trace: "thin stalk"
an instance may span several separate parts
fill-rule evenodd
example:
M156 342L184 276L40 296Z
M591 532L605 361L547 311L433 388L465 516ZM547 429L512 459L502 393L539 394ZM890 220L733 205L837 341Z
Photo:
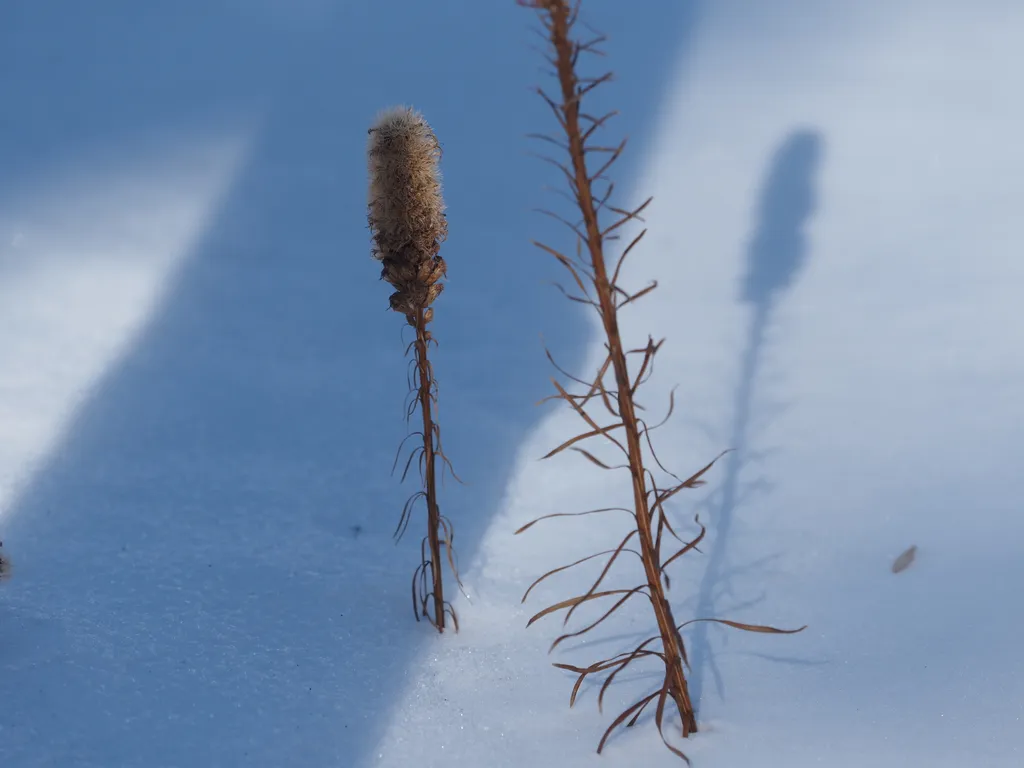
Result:
M523 598L542 580L598 557L607 557L603 568L587 591L544 608L530 619L527 626L552 613L566 611L562 624L567 624L578 607L613 598L614 602L597 620L578 630L564 633L551 644L551 652L564 641L591 632L636 594L646 594L654 613L659 632L643 641L632 651L582 667L557 663L556 667L575 672L578 677L569 701L572 706L584 681L591 675L604 675L597 701L599 711L605 692L622 670L641 660L659 659L664 665L662 682L657 690L633 703L611 722L596 748L599 755L616 729L633 726L653 701L654 721L663 742L671 752L688 763L687 755L667 740L664 730L666 710L673 703L679 713L683 738L697 731L696 715L683 665L690 665L680 630L691 624L717 623L745 631L769 634L794 634L804 628L789 630L702 616L677 625L665 593L670 582L666 567L697 547L707 530L694 518L701 532L689 543L680 538L667 517L665 503L681 490L703 485L703 478L723 453L684 481L665 468L658 459L649 434L661 425L648 426L633 398L653 369L653 361L662 343L648 336L646 348L624 349L617 311L656 289L656 281L630 294L618 284L622 264L646 230L640 232L622 251L611 270L605 260L605 246L625 224L639 219L651 199L628 211L608 204L612 186L605 173L621 154L625 140L614 146L592 146L589 137L614 113L595 115L581 111L580 101L596 87L608 81L612 75L582 78L575 71L581 54L596 53L603 36L580 42L571 38L581 0L517 0L521 4L538 10L552 46L545 57L554 69L560 92L549 96L542 88L537 91L554 113L565 139L550 139L567 153L569 162L550 160L562 171L582 218L574 222L551 213L577 236L575 260L544 243L534 242L567 269L581 294L566 297L591 306L600 314L608 354L593 380L569 374L551 359L557 370L572 381L587 387L586 394L571 394L554 378L557 399L564 400L587 425L582 432L563 442L543 458L571 450L606 471L629 467L634 498L632 509L613 507L575 513L559 512L542 516L520 528L518 534L543 519L623 510L635 518L635 526L617 547L548 571L532 584ZM628 552L642 559L645 582L630 588L609 588L603 583L620 556ZM611 467L580 444L595 438L622 453L627 463ZM645 442L651 463L678 482L659 489L657 476L645 464ZM684 545L661 562L664 533ZM584 407L596 397L608 413L598 417ZM603 155L598 171L589 172L586 160L589 154ZM643 356L634 377L629 375L629 355ZM617 217L602 229L601 216L611 212ZM605 378L610 373L616 381L613 388L606 387ZM675 402L670 395L667 420ZM594 191L605 184L603 195Z
M443 546L457 583L459 582L453 548L454 533L451 522L439 513L436 478L439 468L453 469L443 452L439 427L435 421L436 386L427 347L435 341L427 328L433 317L433 303L443 291L447 266L438 251L448 232L439 169L441 149L435 134L421 114L405 106L383 111L369 132L368 147L369 190L368 201L368 222L373 233L373 254L382 264L381 277L395 289L389 298L390 309L403 314L408 325L416 330L414 363L417 374L409 383L411 399L406 416L411 420L417 405L421 413L423 448L414 450L404 466L403 481L413 461L417 460L423 486L405 502L396 532L396 539L401 537L409 523L414 507L421 498L427 503L428 531L421 541L419 566L414 570L411 593L416 621L424 617L443 633L446 612L450 613L453 628L458 632L458 621L453 607L444 600L441 552Z
M624 428L634 495L635 515L641 553L651 601L661 637L667 676L670 682L668 693L679 708L684 737L697 731L696 719L683 670L683 644L662 586L659 555L652 530L640 432L632 396L632 384L618 326L616 306L603 252L604 243L586 162L579 116L578 80L574 68L574 46L569 37L569 9L564 3L551 3L552 32L556 69L562 97L562 111L580 210L583 216L587 246L593 271L593 279L616 382L618 408Z
M441 519L437 501L435 459L435 427L433 419L431 390L432 378L428 356L429 334L426 327L426 310L420 307L415 314L416 326L415 356L418 373L418 396L423 425L423 435L425 498L428 515L428 540L434 609L434 624L438 631L443 633L445 626L445 609L441 563L441 544L439 534Z

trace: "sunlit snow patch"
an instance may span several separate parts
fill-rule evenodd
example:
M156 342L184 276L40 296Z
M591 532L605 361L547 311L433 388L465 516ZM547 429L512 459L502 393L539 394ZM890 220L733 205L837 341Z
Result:
M183 146L166 147L98 168L96 162L33 184L32 190L16 189L0 202L0 498L0 516L5 515L18 489L55 445L71 415L108 368L125 352L161 299L228 188L245 153L246 141L236 136L214 136Z

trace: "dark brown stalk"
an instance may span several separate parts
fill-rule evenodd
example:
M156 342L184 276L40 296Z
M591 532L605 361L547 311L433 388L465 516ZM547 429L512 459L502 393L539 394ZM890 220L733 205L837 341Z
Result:
M582 79L576 71L582 53L596 53L602 38L582 42L571 37L581 4L560 0L517 0L519 4L537 10L550 45L548 59L559 87L557 98L538 91L555 116L565 140L542 137L566 152L567 162L547 159L562 170L581 219L574 223L552 213L553 217L567 226L578 240L576 260L544 244L535 243L567 268L580 295L562 289L569 299L591 306L600 314L607 356L591 381L557 369L570 380L588 388L584 394L572 394L553 378L557 398L566 402L587 425L587 429L562 443L543 458L571 449L605 471L629 469L634 509L613 508L546 515L520 528L518 534L540 521L557 517L626 511L632 515L636 526L615 548L549 571L531 584L523 600L540 581L598 557L607 557L604 567L587 592L547 607L532 617L528 623L564 609L566 624L579 606L610 598L613 604L583 629L560 635L551 647L595 629L630 599L643 594L652 608L658 632L630 652L583 667L555 664L579 675L570 700L572 706L583 681L590 675L606 673L598 698L599 708L609 685L620 672L635 661L657 659L663 664L664 676L661 687L626 709L612 722L598 745L599 754L618 725L633 726L651 702L655 704L654 722L668 750L687 761L685 754L667 741L663 728L667 704L675 705L684 738L697 731L696 715L683 667L689 664L680 628L694 622L714 621L747 631L780 634L796 631L702 617L679 625L665 594L670 582L666 567L697 546L705 535L704 527L692 541L682 541L666 515L665 504L681 490L701 485L717 458L684 481L664 469L656 454L649 434L669 418L652 427L638 414L637 391L652 373L654 360L663 343L649 338L643 349L625 349L621 337L617 311L657 288L655 282L631 294L618 285L621 266L645 232L638 234L624 249L610 273L606 261L606 245L624 225L639 220L650 199L630 211L609 205L613 186L605 175L624 150L624 141L613 147L593 146L591 139L613 114L595 116L582 111L582 100L591 90L611 79L611 74ZM606 578L623 553L640 558L645 582L631 588L601 588ZM620 451L626 463L612 466L577 444L600 438ZM613 420L603 425L585 407L596 398ZM660 489L645 454L645 444L650 461L676 481ZM670 536L683 546L662 560L662 545ZM642 356L634 376L630 374L629 355ZM588 159L602 155L597 171L590 171ZM604 382L610 372L615 382L611 389ZM601 224L609 212L616 216L610 223ZM660 642L660 650L648 647ZM670 397L669 417L674 404Z
M579 84L575 70L577 46L569 39L570 11L565 2L550 2L546 4L549 16L551 38L556 56L556 71L562 98L561 107L578 204L585 226L585 238L593 274L593 282L608 344L608 349L616 384L618 412L624 428L633 493L637 531L650 602L654 611L661 639L666 673L666 693L677 706L682 719L682 735L686 737L698 729L682 665L683 644L662 586L660 562L652 531L641 438L633 401L631 380L618 326L617 309L605 263L604 243L586 161L581 129Z
M423 455L426 502L428 517L428 533L431 579L431 592L434 608L433 616L438 630L443 632L445 625L445 606L441 562L441 541L440 537L441 519L437 498L434 437L435 427L433 419L431 389L433 381L428 356L429 332L426 327L426 309L420 309L415 313L416 323L415 358L418 375L418 397L423 429Z

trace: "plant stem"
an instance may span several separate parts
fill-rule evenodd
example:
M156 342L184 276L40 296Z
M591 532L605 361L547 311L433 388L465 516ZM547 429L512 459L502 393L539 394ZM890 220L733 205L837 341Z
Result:
M445 626L445 606L443 590L441 559L441 545L439 533L441 523L436 491L435 448L434 438L435 430L432 411L432 389L433 378L428 356L429 333L426 327L426 308L419 308L416 312L416 334L415 351L419 382L418 395L423 424L423 434L425 489L428 518L428 537L432 583L432 594L434 606L434 626L443 633Z
M603 238L586 163L580 120L578 79L574 70L576 47L569 37L569 9L564 2L551 2L549 6L552 40L556 54L556 68L562 96L561 109L568 141L578 203L584 220L587 245L593 267L594 281L616 382L618 407L625 431L633 487L636 523L649 593L662 641L669 695L678 707L682 720L683 737L697 731L696 720L682 666L683 644L662 586L659 554L653 537L640 434L632 396L632 386L617 321L617 310L603 252Z

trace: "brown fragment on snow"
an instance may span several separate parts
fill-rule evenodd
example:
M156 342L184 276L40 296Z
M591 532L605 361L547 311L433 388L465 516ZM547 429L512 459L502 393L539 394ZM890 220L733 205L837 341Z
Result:
M916 556L917 546L914 544L896 558L891 569L894 574L897 574L908 568L914 561Z

